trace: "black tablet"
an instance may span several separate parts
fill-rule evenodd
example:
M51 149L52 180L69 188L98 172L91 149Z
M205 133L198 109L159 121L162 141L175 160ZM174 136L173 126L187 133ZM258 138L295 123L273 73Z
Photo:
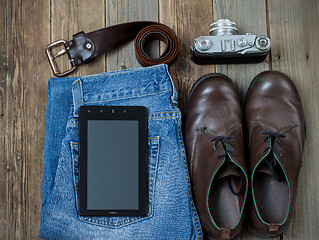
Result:
M80 107L79 122L79 136L80 140L79 149L79 214L85 216L146 216L148 209L148 198L147 133L147 108L139 106L83 106Z

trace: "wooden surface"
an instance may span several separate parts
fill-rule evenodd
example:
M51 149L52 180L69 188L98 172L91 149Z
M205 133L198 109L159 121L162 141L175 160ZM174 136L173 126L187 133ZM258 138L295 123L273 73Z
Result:
M282 71L292 78L300 94L304 106L308 132L300 177L296 209L289 230L280 239L310 240L319 238L319 152L318 148L319 124L319 72L318 63L319 49L317 45L319 41L319 4L317 0L203 0L199 1L189 0L119 0L71 1L55 0L48 1L14 0L0 0L0 169L0 239L36 239L39 230L41 199L42 169L46 98L48 77L52 76L44 51L47 44L60 38L68 40L79 31L87 32L110 25L137 20L148 20L159 21L168 25L175 31L179 39L180 53L177 62L169 69L179 94L179 105L183 109L185 98L192 85L201 75L212 72L220 72L226 74L236 82L243 100L250 82L259 72L270 69ZM210 23L219 18L230 18L236 22L240 33L266 34L270 37L272 44L271 53L264 63L240 65L216 65L198 66L189 59L189 49L194 39L200 35L207 35ZM73 76L77 76L140 66L134 56L132 42L105 56L100 57L88 65L80 66ZM259 239L246 230L236 239ZM59 64L67 67L60 59Z

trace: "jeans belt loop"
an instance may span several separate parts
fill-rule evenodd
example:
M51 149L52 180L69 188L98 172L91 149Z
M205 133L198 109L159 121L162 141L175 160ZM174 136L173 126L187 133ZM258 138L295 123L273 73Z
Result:
M79 110L80 106L84 105L84 98L83 94L82 83L81 78L80 78L74 82L73 85L72 91L73 99L73 103L74 107L73 114L76 118L77 117L79 116Z

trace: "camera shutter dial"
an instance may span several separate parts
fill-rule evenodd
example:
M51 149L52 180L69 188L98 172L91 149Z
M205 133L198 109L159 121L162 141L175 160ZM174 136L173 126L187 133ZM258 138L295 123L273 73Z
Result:
M195 45L198 50L205 51L209 49L213 44L210 40L209 38L205 37L199 37L196 41Z

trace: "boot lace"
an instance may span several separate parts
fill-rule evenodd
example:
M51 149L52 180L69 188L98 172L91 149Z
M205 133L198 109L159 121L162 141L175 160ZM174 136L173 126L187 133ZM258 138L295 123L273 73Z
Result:
M277 166L277 161L274 154L276 152L274 151L279 151L279 156L282 157L285 152L284 151L281 147L276 147L275 148L275 143L277 143L281 146L282 146L282 139L280 138L284 138L287 137L283 134L272 132L271 131L267 132L266 131L264 132L260 132L260 134L265 135L263 142L264 144L269 138L271 141L271 145L264 148L261 153L264 154L266 151L271 150L272 157L271 158L267 158L266 156L265 161L267 165L268 165L273 175L279 182L281 181L278 175L275 171L275 167Z

